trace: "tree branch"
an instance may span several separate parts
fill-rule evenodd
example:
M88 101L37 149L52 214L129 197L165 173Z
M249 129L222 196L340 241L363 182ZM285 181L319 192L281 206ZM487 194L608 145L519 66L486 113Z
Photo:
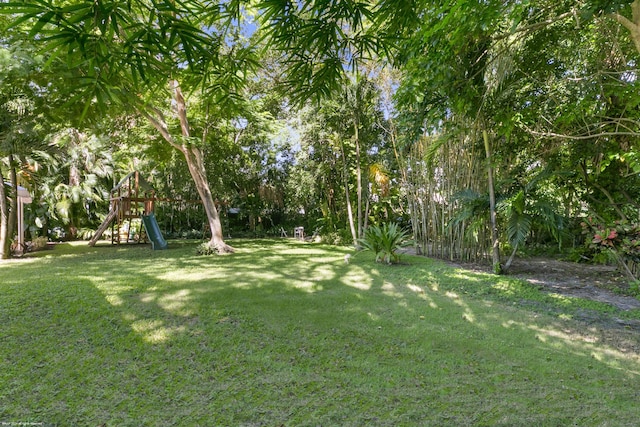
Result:
M575 17L575 11L572 9L571 11L561 14L555 17L549 18L545 20L516 29L508 33L503 34L493 37L493 40L496 41L504 39L520 33L526 33L538 30L565 19L571 17Z
M618 13L615 13L610 15L612 19L613 19L622 25L630 31L632 32L636 30L636 25L630 20L624 16Z
M190 137L190 130L188 122L186 102L183 95L178 80L172 80L171 85L174 92L174 98L176 102L176 108L181 127L183 137Z
M520 126L526 131L532 135L540 137L551 138L565 139L572 140L586 140L603 137L626 136L631 136L636 137L640 136L640 131L633 131L629 130L628 132L615 131L611 132L603 132L593 133L585 135L571 135L563 134L552 132L542 132L534 130L523 124Z
M609 202L610 206L615 210L623 221L628 221L628 219L624 213L620 208L618 204L610 193L601 185L596 182L592 182L593 187L601 191L605 196Z
M152 125L171 146L179 151L183 152L183 147L178 144L173 137L170 132L167 125L162 112L152 107L149 108L157 115L157 118L152 116L149 112L143 109L139 109L139 111Z
M619 23L623 26L630 32L631 38L638 52L640 52L640 0L636 0L631 4L632 14L632 20L629 19L617 12L609 15L613 19Z

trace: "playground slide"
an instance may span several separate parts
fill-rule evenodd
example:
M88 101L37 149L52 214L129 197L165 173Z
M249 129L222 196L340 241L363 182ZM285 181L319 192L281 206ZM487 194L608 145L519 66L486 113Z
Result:
M152 244L152 249L155 250L167 249L167 243L162 234L154 214L150 213L149 215L142 215L142 221L144 225L147 235Z

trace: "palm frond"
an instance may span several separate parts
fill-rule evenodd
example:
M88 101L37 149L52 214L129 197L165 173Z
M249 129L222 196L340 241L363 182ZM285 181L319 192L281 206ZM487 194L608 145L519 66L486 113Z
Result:
M545 230L550 233L557 242L571 238L571 234L567 227L567 221L565 217L557 212L552 203L545 200L538 200L532 204L531 211L536 213L536 222Z
M448 227L458 226L464 222L471 221L478 218L485 218L489 211L489 200L488 195L479 193L472 190L468 189L457 193L453 196L453 201L459 203L459 208L454 216L450 220Z
M521 214L513 212L513 214L509 216L506 229L508 240L513 247L523 245L531 230L533 220L528 214Z

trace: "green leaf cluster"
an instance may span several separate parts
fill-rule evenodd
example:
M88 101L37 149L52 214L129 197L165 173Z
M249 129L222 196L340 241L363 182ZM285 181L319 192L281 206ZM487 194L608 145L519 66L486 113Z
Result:
M589 248L598 252L607 251L612 251L622 262L629 263L636 263L640 262L640 224L623 221L617 221L611 224L603 224L595 222L591 218L587 218L581 224L584 233L587 237L587 244Z
M398 251L409 244L409 239L410 235L408 231L403 229L396 223L385 223L380 226L376 225L368 227L365 231L364 238L359 240L359 244L366 250L372 251L375 255L376 262L384 262L388 264L399 262L399 256Z

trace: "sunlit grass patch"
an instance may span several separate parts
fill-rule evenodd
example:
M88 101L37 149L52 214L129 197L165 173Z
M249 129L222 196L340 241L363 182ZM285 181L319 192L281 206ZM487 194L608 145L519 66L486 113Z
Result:
M404 255L402 265L387 266L374 263L372 254L282 239L257 241L233 240L238 253L223 257L195 255L196 242L170 246L169 250L155 253L143 245L120 248L70 245L25 263L0 263L0 339L0 422L38 422L62 425L433 425L634 425L640 417L640 366L638 334L623 329L613 342L611 333L570 320L583 310L610 310L575 299L561 300L515 279L454 269L438 261ZM613 311L616 318L635 315ZM343 260L346 253L353 254L348 264Z

